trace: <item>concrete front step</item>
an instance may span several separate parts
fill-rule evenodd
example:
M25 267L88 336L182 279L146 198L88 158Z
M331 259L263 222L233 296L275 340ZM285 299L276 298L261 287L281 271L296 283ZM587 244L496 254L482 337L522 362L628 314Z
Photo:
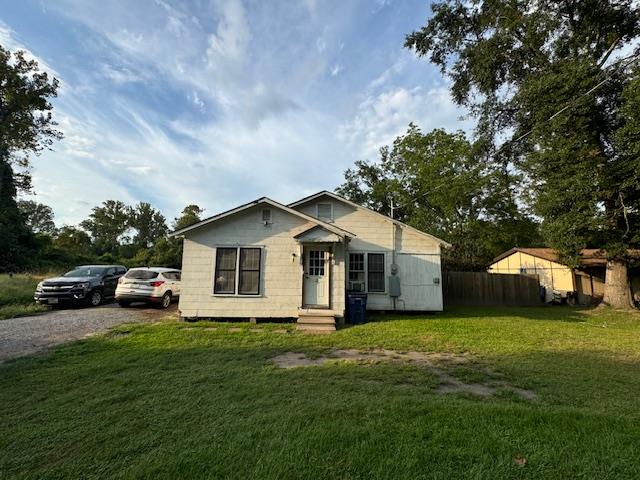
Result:
M317 311L310 310L312 311L300 311L297 321L297 330L305 331L311 333L330 333L336 330L336 320L334 312L329 311L315 310Z
M299 316L297 322L299 324L320 324L335 325L336 321L335 322L335 317L328 317L324 316L320 317L312 316L308 316Z
M329 333L336 331L335 324L331 325L327 324L322 325L314 324L304 324L298 323L297 330L306 332L311 333L316 333L320 334Z

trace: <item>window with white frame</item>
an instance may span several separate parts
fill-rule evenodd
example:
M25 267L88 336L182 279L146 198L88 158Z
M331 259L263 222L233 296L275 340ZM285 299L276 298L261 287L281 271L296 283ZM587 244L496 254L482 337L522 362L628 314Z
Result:
M384 292L385 288L384 253L367 253L367 284L369 292Z
M365 253L350 253L349 256L348 284L350 291L359 292L366 292L365 271Z
M324 221L329 222L333 222L333 207L331 203L319 203L316 205L317 211L317 218Z
M385 257L384 253L360 252L349 252L348 288L350 291L359 292L381 293L385 292Z
M218 247L216 250L216 256L214 286L214 294L239 295L259 295L260 291L260 284L261 248L253 247Z

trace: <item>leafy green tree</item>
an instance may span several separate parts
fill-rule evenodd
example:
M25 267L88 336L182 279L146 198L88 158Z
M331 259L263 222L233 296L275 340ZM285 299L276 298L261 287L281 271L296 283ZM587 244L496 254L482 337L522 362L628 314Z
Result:
M93 249L97 255L102 255L108 253L112 255L118 255L121 244L126 243L129 239L125 237L125 233L129 230L132 213L132 209L120 201L108 200L103 202L102 206L97 206L93 208L89 218L81 222L80 226L88 232L91 236Z
M185 207L182 211L180 216L174 219L173 226L173 230L178 230L199 222L201 220L201 216L204 211L202 208L194 204L190 204Z
M90 236L85 231L73 226L69 226L65 225L59 229L53 241L53 246L62 251L75 256L87 256L91 254L92 248Z
M50 80L46 72L40 72L37 63L26 59L24 52L18 51L13 54L0 46L0 233L0 271L10 271L26 267L34 244L34 238L19 211L16 201L17 191L30 189L30 177L28 171L30 155L39 154L43 149L50 148L54 141L62 137L61 133L57 131L51 113L52 107L48 100L57 95L58 83L56 78Z
M485 161L481 149L470 143L463 132L449 133L439 129L424 135L417 126L411 124L406 134L396 138L391 148L382 147L380 161L375 163L356 162L356 168L346 171L344 184L337 191L350 199L385 214L390 212L392 199L395 205L393 217L420 229L431 232L453 244L453 248L444 254L445 268L459 270L484 270L493 257L514 245L526 246L539 240L537 226L533 220L520 212L509 190L511 178L505 180L504 172Z
M18 200L18 207L23 216L26 220L26 225L35 233L47 234L54 237L56 233L53 210L49 206L30 200Z
M139 249L131 261L131 265L144 265L163 266L177 268L181 268L183 246L181 238L170 238L164 235L155 240L154 245L150 248L145 248ZM174 219L172 226L173 230L184 228L200 221L200 216L203 211L199 206L191 204L185 207L182 211L180 216Z
M523 190L527 192L534 212L543 219L542 229L545 239L571 263L576 261L579 250L588 246L605 248L609 254L604 302L621 309L630 306L626 253L629 247L638 247L640 177L637 166L639 159L633 145L638 126L633 108L637 108L637 54L616 59L621 49L632 44L640 34L639 4L630 0L566 0L554 1L514 0L476 1L449 0L435 3L431 7L434 14L423 28L407 36L405 45L436 64L452 80L451 93L457 103L468 108L478 121L477 134L488 145L499 145L490 157L506 170L523 172Z
M147 202L141 202L131 210L130 215L129 226L133 228L136 232L133 238L133 243L136 248L150 248L160 238L166 235L168 229L167 228L165 217L159 211L155 209Z

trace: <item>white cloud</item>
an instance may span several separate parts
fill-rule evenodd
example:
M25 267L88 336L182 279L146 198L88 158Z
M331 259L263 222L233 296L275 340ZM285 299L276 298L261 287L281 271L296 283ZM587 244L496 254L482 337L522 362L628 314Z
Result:
M118 68L108 64L103 64L101 68L101 73L103 77L108 79L114 83L120 85L130 83L135 83L143 81L143 77L140 75L125 67Z
M60 69L73 68L70 78L83 80L55 101L55 114L60 120L65 139L35 161L34 184L40 200L53 206L60 222L74 223L85 218L92 206L111 198L131 203L150 201L172 219L187 203L198 203L213 213L266 194L284 203L321 189L331 189L341 182L343 171L363 156L375 155L378 146L389 143L414 120L425 130L443 125L455 129L460 112L452 105L445 88L415 88L424 81L406 75L416 65L399 46L390 47L390 37L366 37L371 7L350 4L338 9L310 0L305 5L248 3L249 11L240 0L200 2L196 13L187 9L186 4L157 0L153 3L114 1L96 3L79 0L61 0L47 5L51 15L57 14L83 34L79 45L69 46L58 58ZM361 48L365 43L369 58L359 63ZM83 59L89 59L90 68L83 68ZM359 21L361 30L353 30Z
M241 64L245 60L247 53L247 47L251 39L251 34L243 4L238 0L223 2L220 19L215 34L211 34L208 39L208 48L206 52L207 63L209 68L214 69L226 67L230 64Z
M188 95L188 99L196 106L198 107L201 112L205 112L205 103L200 98L197 91L195 91Z
M6 49L13 51L20 50L24 51L25 57L28 60L35 60L38 64L39 69L46 72L50 75L55 77L61 80L61 75L44 60L33 52L17 39L14 31L10 27L0 20L0 44ZM63 85L61 85L60 90L62 90Z
M341 125L339 131L339 138L357 149L360 155L367 157L374 156L381 146L391 144L395 137L405 132L409 123L414 122L424 131L428 131L434 128L447 128L453 130L469 128L469 123L459 120L462 112L453 102L447 89L443 87L426 90L420 87L409 89L402 87L395 87L376 95L370 95L363 100L358 107L356 115L352 120Z

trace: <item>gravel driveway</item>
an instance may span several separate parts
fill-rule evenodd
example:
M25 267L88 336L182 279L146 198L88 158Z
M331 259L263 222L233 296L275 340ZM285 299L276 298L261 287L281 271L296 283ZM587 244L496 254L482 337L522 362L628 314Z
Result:
M76 308L50 311L43 314L0 321L0 363L7 359L35 353L46 348L82 338L95 333L103 332L116 325L126 323L154 322L169 316L177 317L177 303L165 310L143 306L139 307L123 308L113 303L94 308Z

